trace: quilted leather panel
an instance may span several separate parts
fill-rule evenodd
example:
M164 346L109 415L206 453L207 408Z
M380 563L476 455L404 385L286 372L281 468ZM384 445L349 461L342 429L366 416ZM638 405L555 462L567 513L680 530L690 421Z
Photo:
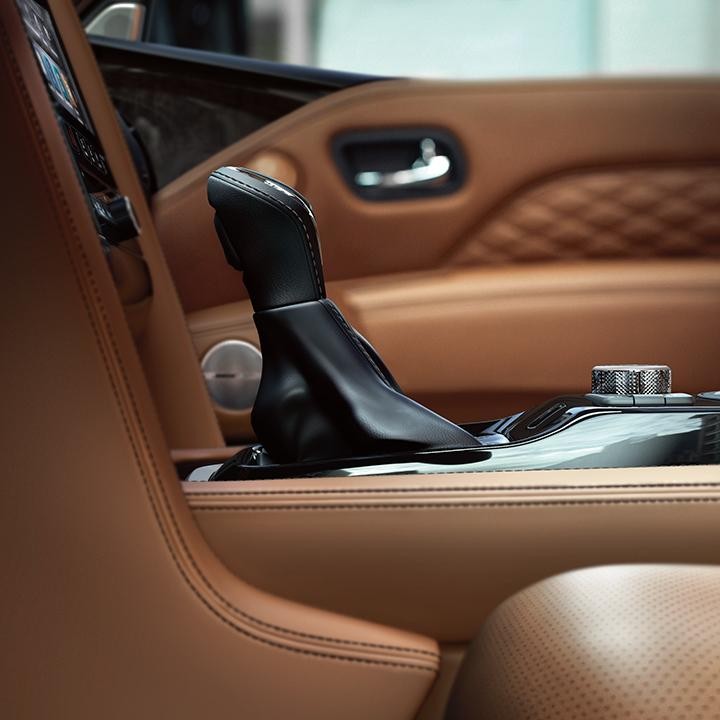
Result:
M545 181L523 192L495 212L448 260L451 265L503 264L598 258L687 257L720 257L720 167L699 167L635 169L575 173Z

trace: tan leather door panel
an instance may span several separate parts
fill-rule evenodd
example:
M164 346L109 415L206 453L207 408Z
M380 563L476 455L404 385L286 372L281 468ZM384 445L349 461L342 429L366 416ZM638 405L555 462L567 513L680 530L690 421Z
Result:
M240 277L226 265L213 232L211 212L204 195L208 172L222 164L249 165L293 183L311 199L316 211L328 278L355 281L354 297L373 297L373 312L388 326L391 305L381 308L381 297L422 296L424 276L430 296L454 277L468 288L466 270L452 274L452 268L499 269L508 274L534 268L559 269L557 263L627 262L622 289L616 282L613 293L630 293L646 277L641 265L653 259L714 259L720 255L720 84L712 79L608 80L525 83L453 83L406 81L380 82L336 93L312 104L244 139L165 188L156 198L154 211L163 245L186 311L203 311L244 298ZM720 342L693 333L683 341L685 353L665 352L665 307L644 314L642 335L648 344L627 343L628 331L623 322L606 323L603 345L608 353L577 356L557 342L553 358L544 347L543 370L532 368L533 340L523 339L523 328L480 344L483 328L468 319L469 305L460 302L441 319L425 305L426 321L418 312L402 334L404 344L414 352L390 352L389 366L401 381L411 379L407 390L455 419L468 418L467 408L482 402L490 414L508 412L523 404L529 376L545 373L548 361L574 379L571 390L583 390L590 364L609 361L665 362L671 354L677 378L688 378L679 391L720 385L720 371L698 377L694 370L701 353L720 350ZM334 165L332 141L346 131L420 126L444 128L457 139L467 164L465 183L456 193L430 199L369 202L353 193ZM516 358L513 383L497 384L467 360L451 381L420 356L455 324L467 341L448 345L447 353L482 354L482 368L502 369L507 353ZM361 328L382 348L385 334L362 308ZM718 316L713 302L695 308L687 321ZM596 318L589 315L576 321L588 334ZM561 301L550 325L560 325L565 307ZM394 303L400 329L403 311ZM477 273L473 282L486 283L486 276ZM525 309L515 300L518 319ZM378 294L376 282L388 290Z

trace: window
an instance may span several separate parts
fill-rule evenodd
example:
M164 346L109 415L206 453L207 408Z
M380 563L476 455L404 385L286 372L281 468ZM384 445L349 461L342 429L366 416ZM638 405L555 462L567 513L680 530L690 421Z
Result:
M144 24L140 36L146 41L238 54L275 61L372 74L440 78L502 78L637 74L699 74L720 72L720 3L716 0L171 0L145 0L133 3L102 3L89 13L86 24L91 32L126 39L140 18ZM134 14L130 23L130 8L145 7L147 12Z

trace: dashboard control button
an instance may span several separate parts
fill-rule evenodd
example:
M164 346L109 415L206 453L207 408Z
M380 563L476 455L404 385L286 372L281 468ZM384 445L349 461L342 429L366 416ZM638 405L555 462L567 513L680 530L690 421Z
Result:
M92 201L101 234L110 245L116 245L139 235L140 229L130 199L122 195L111 197L92 196Z
M634 404L632 395L609 394L589 393L585 397L592 401L592 404L600 406L633 406Z
M665 395L661 394L637 394L633 396L635 406L663 406L666 404L665 399Z
M669 406L672 405L692 405L695 401L693 396L689 394L685 393L670 393L665 395L665 404Z

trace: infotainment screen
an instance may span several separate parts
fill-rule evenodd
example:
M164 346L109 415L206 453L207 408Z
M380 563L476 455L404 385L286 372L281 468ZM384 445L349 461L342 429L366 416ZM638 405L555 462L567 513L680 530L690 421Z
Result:
M49 12L34 0L17 0L28 34L51 93L62 108L85 127L91 129L89 118L83 106L73 78L63 53Z
M138 227L130 200L119 192L109 167L101 144L86 108L46 0L16 0L32 48L45 81L58 123L64 135L80 179L86 191L89 207L93 214L100 238L104 246L116 244L137 236Z

